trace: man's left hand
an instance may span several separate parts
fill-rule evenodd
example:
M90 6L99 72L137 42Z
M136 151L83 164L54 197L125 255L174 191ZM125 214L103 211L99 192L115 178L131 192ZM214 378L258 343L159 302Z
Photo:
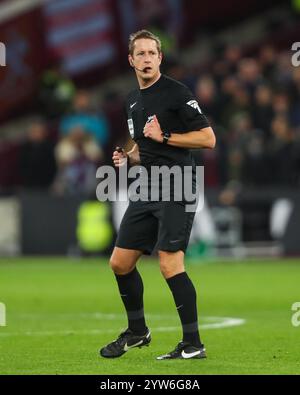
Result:
M143 132L145 137L150 138L155 141L162 143L163 141L162 131L156 115L154 115L152 120L151 121L146 123Z

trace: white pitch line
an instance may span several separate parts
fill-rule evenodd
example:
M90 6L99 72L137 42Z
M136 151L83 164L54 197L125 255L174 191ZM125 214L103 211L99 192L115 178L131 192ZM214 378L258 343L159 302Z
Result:
M76 335L99 335L103 334L116 333L118 329L92 329L90 330L78 330L56 331L36 331L14 332L0 332L0 336L54 336L61 335L59 336ZM225 317L203 317L204 320L211 321L220 321L204 324L199 325L199 329L218 329L236 326L239 326L245 324L246 320L241 318ZM168 326L166 327L155 327L150 330L153 332L172 332L177 331L182 328L178 326ZM124 318L123 314L121 318Z
M32 319L37 320L41 319L56 320L61 320L63 319L68 320L72 318L79 319L111 320L121 320L123 321L127 314L123 313L114 314L112 313L101 313L97 312L95 313L53 313L11 313L10 317L10 321L18 319L19 320L28 320ZM170 314L155 314L145 314L146 319L157 320L161 321L164 320L178 320L178 315ZM201 317L201 321L206 321L215 323L215 321L223 322L225 318L230 321L231 317L210 316L205 317Z

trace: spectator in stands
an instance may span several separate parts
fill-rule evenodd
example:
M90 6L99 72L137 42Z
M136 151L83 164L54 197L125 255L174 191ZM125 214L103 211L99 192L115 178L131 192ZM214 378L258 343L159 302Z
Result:
M282 86L289 87L292 81L293 65L292 67L291 60L291 53L288 51L284 52L277 53L275 73L274 82L277 86Z
M286 118L289 119L290 115L290 109L289 98L286 92L278 92L273 95L272 104L272 108L275 116L281 116Z
M295 166L296 161L300 159L295 156L296 154L294 143L294 135L287 118L282 115L278 115L272 120L271 127L272 139L267 147L267 149L269 160L269 167L270 183L273 185L279 185L294 186L299 177L297 169Z
M198 79L196 86L195 93L197 98L201 104L201 107L203 107L203 111L208 117L213 119L216 122L219 118L220 108L215 82L214 84L213 78L209 75L204 75Z
M116 90L111 89L106 91L103 98L102 107L110 127L110 130L113 130L113 139L109 139L108 143L105 147L107 153L111 153L117 145L123 147L128 138L128 129L127 120L124 114L124 99L123 95Z
M295 67L293 71L292 78L292 86L290 91L291 93L291 121L292 125L296 128L298 128L297 133L298 138L300 138L300 110L299 112L300 104L300 67Z
M74 194L88 196L95 193L96 185L96 170L97 166L103 157L103 153L95 139L80 126L74 126L69 132L67 136L60 141L57 146L55 151L56 159L58 164L59 170L54 189L59 194Z
M75 127L79 127L87 133L89 134L96 140L100 147L103 147L107 144L109 136L108 125L105 117L97 111L95 111L92 107L90 94L87 91L81 90L76 93L73 104L73 108L71 112L62 118L60 125L60 133L63 138L69 135L71 130Z
M231 74L237 72L237 67L240 60L242 56L241 48L238 45L234 44L230 44L225 47L224 51L224 55L223 57L226 65L227 73Z
M248 112L251 104L250 95L246 89L239 83L234 86L231 95L228 99L227 104L224 104L223 110L221 114L221 121L224 126L228 128L233 118L241 113Z
M193 91L195 90L195 85L197 81L198 76L197 76L190 72L179 57L175 55L169 55L168 57L164 59L162 66L162 70L164 74L168 75L168 76L181 82L186 85Z
M254 127L261 130L263 134L265 141L270 137L270 130L271 122L273 118L272 97L272 92L269 86L265 84L260 84L256 89L254 95L254 100L252 111L252 116Z
M260 66L257 60L253 58L244 58L239 61L238 68L238 77L240 82L243 87L247 89L247 91L250 95L254 95L253 94L258 85L263 82L263 77L262 79L261 73Z
M267 157L264 146L264 136L262 130L258 129L251 129L248 134L248 142L244 145L242 153L243 158L241 174L241 181L243 185L248 187L265 186L268 181L270 168L269 170L268 164Z
M293 69L292 76L292 99L295 101L299 101L300 99L300 67L296 67Z
M56 164L54 154L54 147L52 142L48 139L48 135L46 125L42 120L35 120L29 127L26 140L22 145L20 150L19 169L22 179L22 183L23 187L31 189L48 189L51 185L54 179L56 172Z
M259 52L259 61L263 77L267 82L272 83L274 80L275 75L276 59L276 52L273 46L269 45L263 45Z
M243 184L249 184L256 185L265 182L265 168L266 160L263 143L264 144L262 132L253 128L251 118L249 113L239 113L231 120L230 134L228 139L229 179L238 181ZM258 169L260 172L258 175Z

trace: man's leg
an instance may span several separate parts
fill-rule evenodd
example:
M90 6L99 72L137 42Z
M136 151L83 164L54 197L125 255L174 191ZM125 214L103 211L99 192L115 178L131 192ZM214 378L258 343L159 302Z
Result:
M143 284L142 279L136 267L136 262L142 254L142 252L137 250L123 249L124 248L115 247L110 260L110 265L115 275L118 285L121 297L127 313L128 323L128 328L136 334L143 335L147 330L145 322L143 306Z
M121 333L118 338L105 346L100 351L100 356L107 358L116 358L121 356L131 348L144 346L149 344L151 340L150 330L146 327L143 308L143 285L142 280L136 268L136 262L143 253L138 250L132 250L115 247L110 260L110 265L115 274L121 296L127 313L128 321L128 326L127 330Z
M123 302L127 313L128 321L128 329L124 332L120 334L118 338L100 350L100 355L107 358L115 358L121 356L131 348L144 346L149 344L151 340L151 334L145 323L143 304L143 282L136 268L136 262L143 253L148 254L152 251L157 239L158 223L157 219L153 216L147 202L130 202L122 220L116 242L115 247L110 260L110 265L115 275Z
M184 252L180 250L176 252L159 251L160 269L164 277L165 278L172 293L181 322L183 334L183 341L188 343L195 347L200 348L202 345L199 334L196 299L196 291L192 282L185 271L184 264Z

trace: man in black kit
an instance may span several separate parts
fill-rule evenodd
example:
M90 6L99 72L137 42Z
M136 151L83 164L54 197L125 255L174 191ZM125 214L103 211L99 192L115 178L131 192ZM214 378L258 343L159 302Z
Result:
M163 201L160 194L160 200L138 201L131 201L123 218L113 252L110 261L110 265L115 275L128 318L128 328L115 340L101 349L100 356L108 358L119 357L133 347L141 347L149 344L151 340L150 332L146 325L143 307L143 282L135 265L142 254L150 254L155 247L158 253L161 271L173 295L182 326L183 337L174 350L156 359L199 359L207 356L199 335L196 299L196 291L184 268L184 256L188 243L195 212L187 212L185 198L181 201ZM129 41L129 63L135 70L139 88L129 94L126 103L129 132L136 145L128 152L118 149L113 154L113 160L116 167L123 166L127 161L130 166L139 165L150 171L153 166L166 166L170 168L175 165L180 167L191 166L194 174L195 166L189 148L213 148L215 144L215 136L193 95L185 85L159 73L162 56L160 39L148 31L142 30L131 35Z

